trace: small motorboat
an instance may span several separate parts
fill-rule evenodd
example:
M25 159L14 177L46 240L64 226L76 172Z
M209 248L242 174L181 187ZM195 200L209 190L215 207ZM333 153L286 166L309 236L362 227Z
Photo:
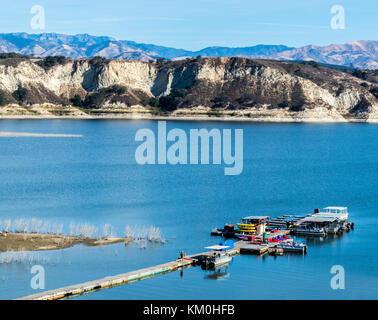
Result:
M279 242L276 247L277 249L281 249L285 252L304 253L304 254L307 253L307 245L304 243L297 243Z
M212 269L221 265L228 263L232 261L232 257L231 257L225 252L214 252L211 256L207 256L204 260L203 265L206 269Z
M211 231L211 235L213 235L222 236L226 238L230 238L235 236L235 232L234 225L232 224L227 224L222 228L216 228Z
M297 227L294 232L298 235L313 236L320 236L322 237L326 235L326 232L324 228L322 227L305 227L307 226L301 227Z
M211 235L220 236L222 235L222 230L224 229L218 228L214 228L213 230L212 228Z
M203 268L208 269L214 269L214 268L232 261L232 258L225 250L231 247L228 246L216 245L214 246L206 247L206 249L209 249L213 251L210 254L205 256L201 262Z

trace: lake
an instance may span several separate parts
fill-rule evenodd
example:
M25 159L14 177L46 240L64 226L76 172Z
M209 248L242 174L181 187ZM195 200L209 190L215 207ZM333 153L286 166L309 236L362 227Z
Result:
M219 243L221 238L210 236L210 229L239 221L241 217L249 215L267 215L275 217L285 214L307 214L318 208L329 206L348 206L350 219L355 223L355 229L337 238L313 239L297 238L308 242L308 255L262 256L237 256L229 266L218 271L205 271L198 267L178 271L142 281L81 296L74 299L377 299L378 275L377 233L378 217L378 124L283 124L232 122L167 121L167 129L180 128L187 132L191 129L244 129L244 167L241 175L224 175L224 165L138 165L135 160L135 150L140 143L134 140L137 129L147 128L157 132L158 121L87 120L0 120L0 131L57 134L82 135L82 137L0 137L0 219L37 218L53 224L63 224L66 232L70 223L90 223L101 229L104 224L111 224L121 237L127 224L138 230L151 226L159 227L166 240L166 244L120 244L98 247L77 246L59 251L30 252L22 262L0 263L0 299L10 299L38 292L31 288L31 266L38 263L45 268L45 285L47 290L117 274L174 260L179 256L181 250L189 254L203 251L203 247ZM329 284L333 276L330 272L333 265L342 265L345 271L345 290L333 290Z

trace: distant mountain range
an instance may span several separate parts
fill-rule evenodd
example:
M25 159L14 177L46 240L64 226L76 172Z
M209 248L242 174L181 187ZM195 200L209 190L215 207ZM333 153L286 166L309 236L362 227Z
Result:
M377 52L378 42L366 40L349 42L345 44L332 44L328 46L315 46L311 45L298 48L289 47L284 45L259 45L248 47L233 48L227 47L210 47L197 51L192 51L149 44L142 44L131 41L119 40L104 36L93 36L86 34L70 35L51 33L36 34L18 33L0 34L0 53L12 52L43 57L55 55L60 55L72 58L84 58L98 56L115 59L141 60L146 61L159 58L174 59L180 59L188 57L194 57L200 55L204 57L228 57L232 56L254 58L295 61L306 60L312 60L322 63L362 69L378 69L378 56Z

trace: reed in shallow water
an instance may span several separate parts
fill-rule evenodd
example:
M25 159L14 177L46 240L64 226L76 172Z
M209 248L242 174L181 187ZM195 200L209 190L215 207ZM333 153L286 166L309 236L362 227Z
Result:
M165 243L165 239L163 239L162 234L160 228L154 226L146 227L145 226L141 227L136 226L131 228L128 224L125 228L125 236L128 238L132 238L136 240L145 240L151 243L151 242L158 243Z
M81 243L88 246L99 246L123 242L126 244L135 241L136 245L141 248L145 248L149 245L156 244L164 244L166 241L162 236L161 230L155 226L145 226L125 227L125 237L118 237L115 227L110 224L106 224L101 227L86 223L77 223L71 222L67 230L62 223L52 223L48 221L35 218L28 219L22 218L18 218L13 220L9 219L0 220L0 252L7 252L53 250L68 248ZM4 257L5 261L10 257ZM13 261L19 261L15 257Z

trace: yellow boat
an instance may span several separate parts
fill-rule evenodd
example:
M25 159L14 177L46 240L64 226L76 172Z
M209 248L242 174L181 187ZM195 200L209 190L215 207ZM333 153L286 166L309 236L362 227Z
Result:
M261 234L265 231L265 227L268 220L269 220L269 216L252 216L248 217L242 218L242 222L235 225L239 228L235 231L242 233L240 234Z
M250 224L238 223L237 225L239 229L256 229L256 225L254 224Z
M254 234L256 231L256 225L254 224L250 224L241 223L237 224L238 227L237 232L239 232L243 234Z
M256 228L256 224L249 224L239 223L236 225L240 228L250 229L254 229Z

